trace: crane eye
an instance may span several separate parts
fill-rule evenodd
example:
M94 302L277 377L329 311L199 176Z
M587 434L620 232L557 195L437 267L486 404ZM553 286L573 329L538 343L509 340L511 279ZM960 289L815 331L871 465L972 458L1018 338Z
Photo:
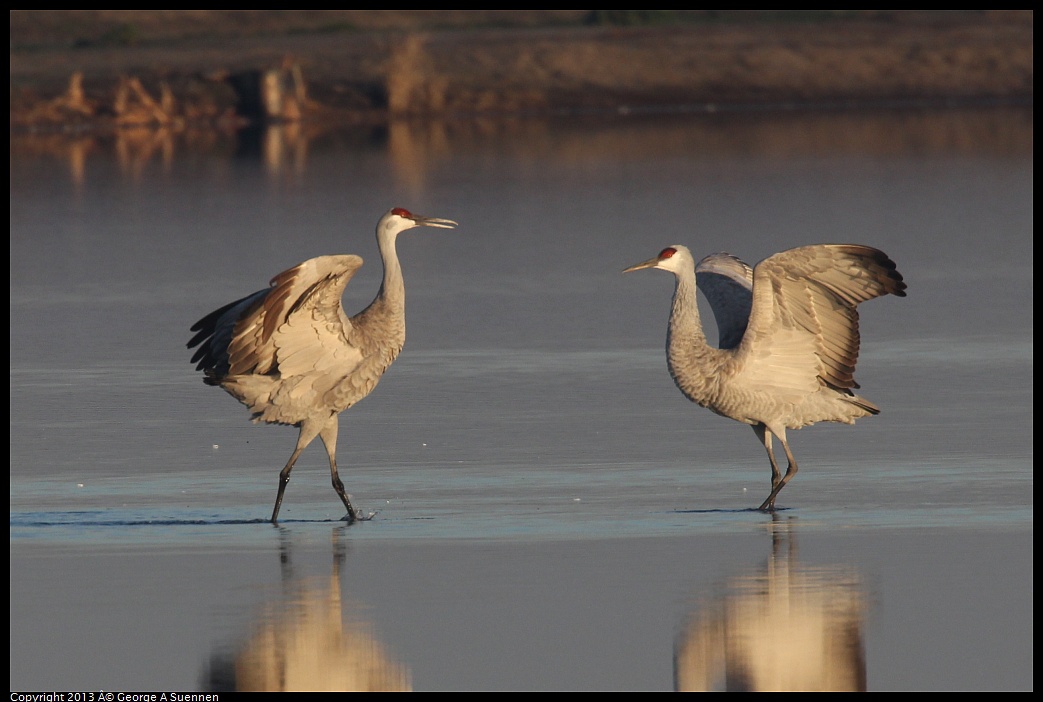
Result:
M666 259L671 257L677 253L677 249L669 247L662 250L659 255L659 259Z

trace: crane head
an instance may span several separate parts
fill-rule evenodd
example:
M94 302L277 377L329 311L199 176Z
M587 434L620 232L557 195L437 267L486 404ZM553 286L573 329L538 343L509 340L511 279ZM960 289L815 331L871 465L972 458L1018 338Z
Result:
M676 273L685 267L692 268L695 262L689 250L684 245L673 245L663 249L656 257L624 269L623 273L649 268L656 268Z
M403 231L420 226L425 226L441 228L453 228L457 226L457 222L447 219L435 218L416 215L403 208L397 207L390 210L383 216L378 224L378 236L383 235L395 236Z

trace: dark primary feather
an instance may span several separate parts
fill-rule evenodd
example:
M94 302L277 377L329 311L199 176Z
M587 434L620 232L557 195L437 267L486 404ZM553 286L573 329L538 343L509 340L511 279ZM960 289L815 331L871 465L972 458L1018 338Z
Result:
M199 346L191 358L191 363L197 363L195 370L206 372L205 382L212 385L217 383L207 382L214 377L222 377L228 374L228 356L227 351L235 321L240 316L241 311L268 294L270 289L266 288L228 304L208 314L191 326L190 331L199 332L185 345L190 349Z

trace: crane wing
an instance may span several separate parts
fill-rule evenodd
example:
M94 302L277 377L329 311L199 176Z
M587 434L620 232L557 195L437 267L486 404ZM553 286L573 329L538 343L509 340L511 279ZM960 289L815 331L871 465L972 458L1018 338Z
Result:
M338 379L350 372L361 361L361 352L347 342L351 325L342 308L341 297L348 282L362 264L362 259L354 254L313 258L275 276L269 289L243 300L242 310L235 323L227 347L228 375L265 374L277 373L284 378L312 373Z
M765 259L754 268L753 306L749 326L738 353L745 381L775 388L784 397L787 390L799 393L814 392L821 383L844 389L858 388L854 378L860 343L857 304L887 294L905 296L905 284L894 263L881 250L859 245L812 245L788 250Z
M228 304L210 313L192 325L190 330L196 333L186 345L190 349L199 346L191 358L191 363L197 363L196 371L206 371L208 375L225 376L228 370L228 359L227 352L237 320L249 309L269 293L270 288L266 288Z
M719 347L727 349L738 347L745 333L750 316L753 298L753 270L744 261L728 253L721 252L708 255L697 264L696 271L697 285L709 303L715 318L719 334Z

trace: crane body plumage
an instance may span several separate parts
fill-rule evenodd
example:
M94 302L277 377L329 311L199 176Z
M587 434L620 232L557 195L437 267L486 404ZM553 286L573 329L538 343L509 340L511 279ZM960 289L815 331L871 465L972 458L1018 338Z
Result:
M880 413L876 405L853 392L859 387L853 378L860 345L857 304L887 294L905 296L906 285L893 262L882 251L861 245L813 245L788 250L765 259L753 269L731 254L712 254L696 264L688 248L676 244L663 250L658 256L623 271L658 268L675 274L675 287L667 333L667 358L670 375L681 392L690 400L718 414L751 426L767 451L772 470L772 490L759 509L773 510L777 494L798 470L786 437L786 429L797 429L823 421L853 424L856 419ZM719 326L720 348L709 345L702 326L696 298L697 289L703 290ZM784 476L780 473L772 448L772 436L779 439L790 463Z
M396 248L397 234L418 226L453 228L455 221L418 216L398 207L387 212L377 224L377 241L384 268L382 283L374 302L357 314L348 318L341 303L346 286L364 261L356 255L329 255L310 259L273 277L269 287L213 311L190 328L197 333L187 344L190 349L199 346L191 359L205 375L204 383L222 388L248 408L254 421L297 426L300 430L296 448L280 474L278 493L271 520L276 523L285 488L298 456L317 436L322 439L328 454L333 485L346 508L348 522L363 518L351 502L337 471L336 454L339 414L370 394L403 347L405 340L404 282Z

